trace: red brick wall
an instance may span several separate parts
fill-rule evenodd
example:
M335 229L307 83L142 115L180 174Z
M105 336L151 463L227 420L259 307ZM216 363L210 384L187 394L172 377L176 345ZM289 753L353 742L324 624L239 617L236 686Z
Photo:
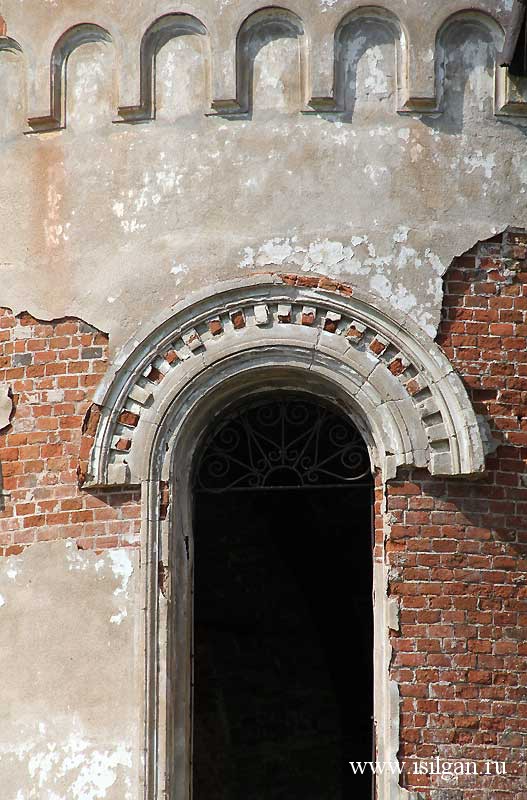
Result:
M526 234L510 232L477 246L473 251L455 260L445 277L444 317L437 340L464 379L478 414L485 416L499 445L487 461L487 473L475 479L436 480L419 470L390 484L387 499L389 518L393 523L388 545L391 568L391 592L401 601L401 630L393 638L393 678L401 685L401 760L410 763L403 784L424 790L424 797L441 800L518 800L527 798L526 756L527 730L527 297ZM506 762L507 776L485 775L461 777L456 781L414 774L415 761L436 758L453 761L466 760L478 762L478 772L487 772L486 761Z
M527 800L524 754L527 741L527 477L527 301L526 234L509 232L479 246L454 262L445 278L444 318L438 340L464 379L478 413L486 417L499 447L487 460L488 473L473 479L440 480L417 470L390 483L386 490L391 530L387 546L391 565L390 592L401 600L401 631L393 636L393 676L401 688L401 759L409 764L402 785L421 788L427 800ZM0 434L0 455L4 507L0 514L0 555L16 553L32 542L73 537L80 547L100 549L138 543L140 506L138 492L95 492L78 489L77 471L84 417L107 362L107 338L79 320L67 319L43 324L26 314L16 317L7 309L0 310L0 380L12 387L15 410L10 426ZM507 775L460 778L455 782L412 773L414 762L435 759L476 761L484 773L487 761L506 762ZM381 511L382 487L376 487L377 556L384 533Z
M0 509L0 555L15 554L32 542L76 538L79 547L101 549L138 542L140 508L138 492L95 493L78 490L77 472L83 420L95 387L107 365L107 337L79 320L65 319L43 324L26 313L16 317L7 309L0 309L0 382L5 382L11 387L15 407L10 426L0 434L0 459L3 496Z

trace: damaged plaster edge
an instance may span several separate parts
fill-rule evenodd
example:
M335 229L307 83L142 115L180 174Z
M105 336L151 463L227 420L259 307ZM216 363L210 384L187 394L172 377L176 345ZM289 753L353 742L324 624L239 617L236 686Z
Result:
M115 553L124 553L129 554L139 549L128 544L107 548L83 548L75 537L67 538L60 538L43 541L36 541L25 543L21 546L20 552L0 557L0 566L19 563L30 554L40 551L48 553L52 550L63 550L70 562L74 562L76 558L86 561L92 560L94 564L107 555L112 563L116 560ZM136 571L130 558L132 573Z
M451 267L454 260L463 256L475 248L479 243L484 243L497 236L505 234L510 229L517 228L509 222L507 223L500 222L498 225L482 224L482 231L474 241L473 237L467 239L469 245L460 245L459 249L455 249L450 259L450 262L445 266L443 272L439 274L443 278Z
M66 322L79 322L91 328L94 332L110 338L110 332L100 327L95 322L91 322L86 318L74 312L50 314L41 307L32 307L26 303L20 305L1 303L0 309L9 313L18 321L25 315L31 317L37 324L48 325L54 325Z
M441 313L444 306L445 294L445 280L456 259L461 258L465 255L473 250L480 244L487 242L491 239L498 236L503 235L508 231L517 227L508 222L502 222L497 225L482 225L482 230L475 239L473 232L464 244L460 243L445 262L442 262L442 269L437 273L441 279L441 299L438 305L439 313L435 322L430 323L434 330L434 334L429 334L432 340L436 341L439 335L442 322ZM407 317L416 324L421 327L413 315L408 313Z
M442 264L443 270L438 273L442 280L441 291L441 301L439 305L439 313L437 321L431 325L435 330L434 335L430 337L436 342L439 335L442 322L441 313L444 305L445 293L445 279L455 260L462 257L477 247L480 243L484 243L497 236L503 235L510 229L516 228L510 223L501 223L498 225L487 225L487 232L479 234L475 241L473 237L468 240L468 246L460 244L458 249L455 249L449 260L446 264Z

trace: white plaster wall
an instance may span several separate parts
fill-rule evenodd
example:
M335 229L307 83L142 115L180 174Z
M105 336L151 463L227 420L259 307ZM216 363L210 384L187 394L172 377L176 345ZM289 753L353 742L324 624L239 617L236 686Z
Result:
M0 780L2 800L132 800L138 797L140 766L141 687L139 677L141 658L139 634L140 614L136 595L138 584L138 550L118 549L101 554L79 550L73 541L34 544L21 555L0 560L0 672L2 676L0 696Z
M210 36L180 36L163 46L157 57L157 119L140 124L116 124L118 103L139 101L139 40L150 21L171 8L161 2L129 5L98 0L87 10L81 2L5 0L3 11L10 37L18 38L25 53L14 56L0 50L0 87L5 79L16 96L29 75L29 99L8 103L3 129L12 132L0 141L1 303L46 318L75 314L111 334L111 347L119 347L146 319L176 303L191 290L254 271L273 270L326 274L373 291L412 315L432 335L438 323L442 298L442 275L454 256L510 224L525 224L527 178L525 120L494 116L494 61L511 3L480 0L479 7L495 14L497 22L481 14L446 31L434 60L434 36L443 19L464 6L460 1L406 3L390 0L386 20L354 18L344 39L338 62L345 76L346 114L301 114L317 78L320 42L357 3L350 0L303 3L298 14L306 19L305 68L301 76L300 39L267 30L248 48L254 54L254 107L251 114L234 119L203 114L222 89L232 88L228 66L218 67L224 43L226 65L233 57L237 28L256 3L204 0L183 8L206 22ZM92 20L108 28L114 41L81 45L69 58L67 70L66 129L24 136L19 107L26 106L29 117L45 109L50 86L44 80L53 42L73 23ZM395 13L411 28L410 75L419 66L426 79L413 78L407 89L433 91L433 72L437 68L443 113L401 115L406 37L398 47Z

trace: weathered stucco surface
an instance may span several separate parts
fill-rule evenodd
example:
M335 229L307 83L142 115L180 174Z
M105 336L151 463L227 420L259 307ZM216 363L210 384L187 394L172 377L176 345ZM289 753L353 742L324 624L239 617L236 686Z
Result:
M65 1L3 0L7 34L0 56L1 127L0 182L2 304L46 318L74 314L109 332L112 348L124 343L142 321L179 300L192 289L252 271L275 269L330 275L375 292L410 314L431 333L437 328L442 297L442 275L454 256L507 225L524 223L527 182L525 117L495 115L505 101L495 94L495 61L511 5L510 0L480 0L471 6L481 11L462 13L462 0L388 1L386 10L363 9L351 0L293 3L285 17L267 12L240 40L238 93L234 76L236 35L245 18L260 7L256 3L207 0L175 7L201 21L172 37L159 49L155 65L157 118L133 124L126 120L140 119L140 39L154 20L175 9L166 2ZM67 86L56 77L54 92L63 111L57 125L49 125L49 58L58 38L80 22L96 24L108 31L74 47L66 57ZM336 72L335 98L342 113L324 112ZM335 59L332 50L335 31L348 12L354 12L338 34ZM421 105L428 113L400 113ZM430 113L436 101L441 112Z
M0 561L0 669L2 676L2 702L0 708L0 761L1 793L3 800L130 800L137 797L137 782L140 771L140 706L142 694L138 680L140 629L137 595L138 551L129 548L112 550L101 554L80 550L70 541L35 544L21 554Z
M413 318L428 334L436 335L443 297L443 276L453 257L510 225L525 226L527 187L527 82L508 83L506 73L495 66L512 0L386 0L384 8L362 5L356 0L291 0L281 12L255 0L192 0L174 5L165 0L2 0L0 26L0 304L45 319L75 316L108 333L114 354L149 320L166 315L193 291L218 292L218 282L276 272L328 276L374 294L391 304L397 319ZM145 701L144 623L137 550L120 548L98 555L67 541L36 544L0 563L0 671L3 689L0 710L0 794L3 800L136 800L141 794ZM3 388L0 422L9 422L12 400ZM157 560L153 560L151 585L157 580Z

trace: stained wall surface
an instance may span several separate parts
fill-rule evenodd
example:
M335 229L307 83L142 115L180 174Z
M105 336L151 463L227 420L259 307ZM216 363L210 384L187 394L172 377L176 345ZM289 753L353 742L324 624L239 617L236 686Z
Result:
M194 288L268 268L325 274L366 287L410 313L432 334L437 327L442 297L442 275L454 256L509 224L521 224L525 209L525 85L503 85L506 75L494 66L512 4L509 0L478 0L467 12L461 0L406 3L392 0L382 9L363 8L351 0L316 0L288 6L290 12L257 12L257 3L202 1L176 9L167 3L136 2L132 8L104 0L93 3L6 0L2 12L7 24L0 61L3 102L0 180L2 244L3 304L48 319L71 313L111 334L111 347L118 348L153 312L170 306Z

